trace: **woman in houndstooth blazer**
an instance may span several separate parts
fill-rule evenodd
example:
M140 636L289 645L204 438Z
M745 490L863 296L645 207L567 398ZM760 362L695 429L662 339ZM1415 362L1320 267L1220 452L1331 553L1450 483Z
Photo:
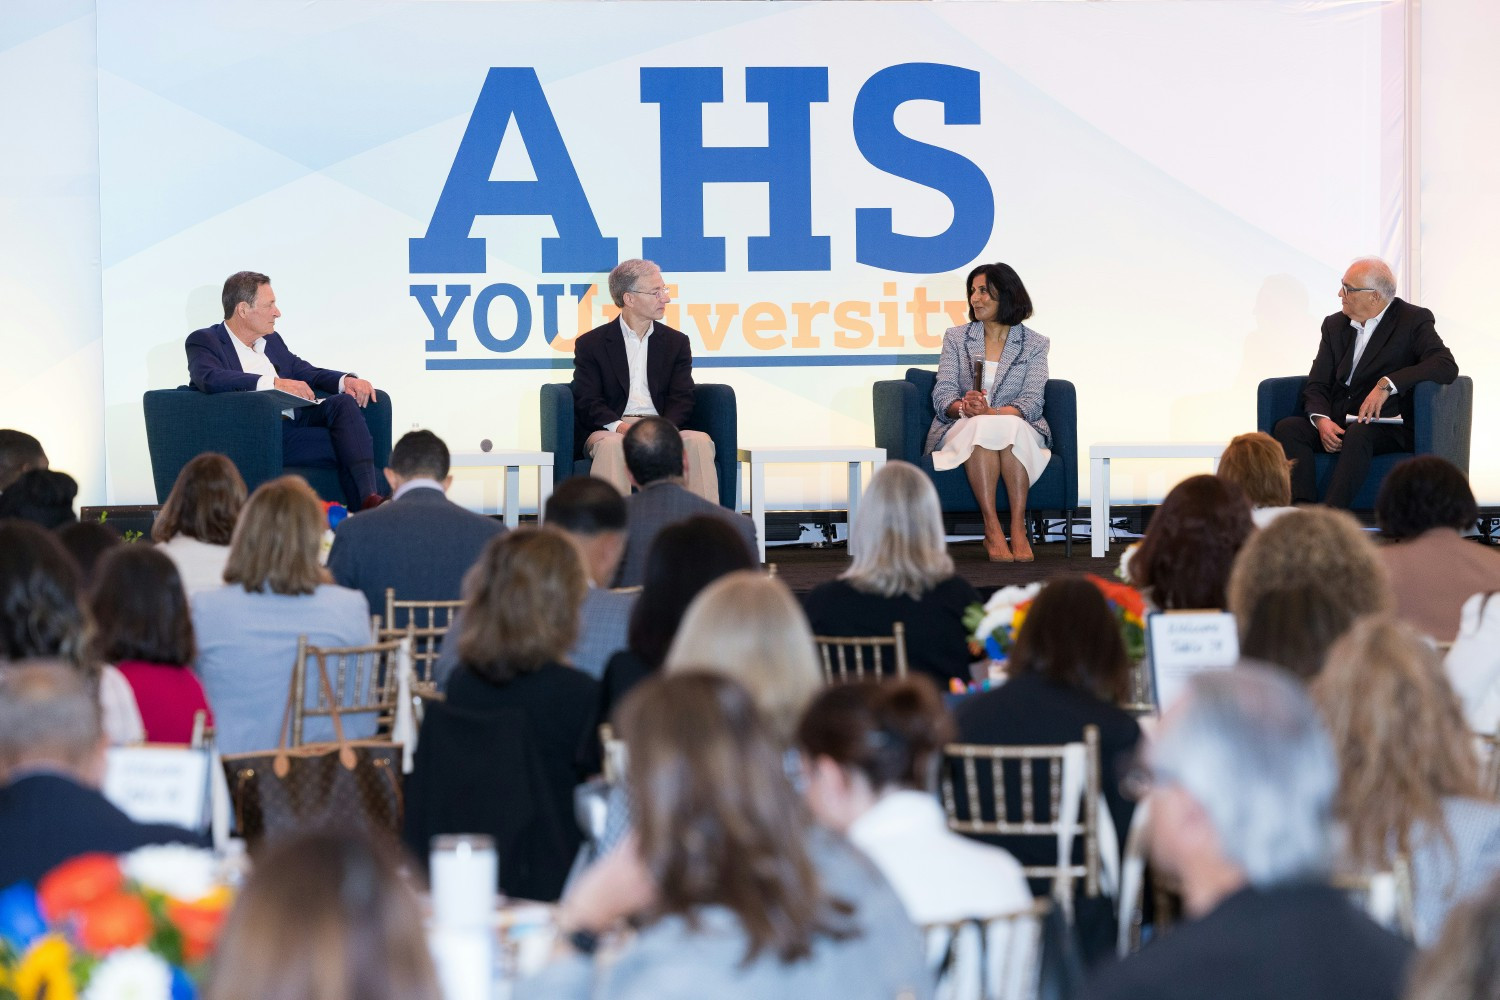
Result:
M1026 499L1030 484L1043 472L1050 457L1050 431L1042 414L1050 341L1023 323L1033 313L1030 297L1016 272L1004 262L976 266L967 281L971 323L946 330L933 397L935 416L925 443L937 472L963 465L983 518L986 550L992 562L1031 561L1033 557L1026 529ZM1010 509L1011 540L1008 545L996 510L996 490L1004 482Z

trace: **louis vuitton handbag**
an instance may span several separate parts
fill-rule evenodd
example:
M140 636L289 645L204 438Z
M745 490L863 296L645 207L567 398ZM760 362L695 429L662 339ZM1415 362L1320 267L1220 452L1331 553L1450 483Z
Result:
M401 744L383 740L346 740L323 655L316 657L322 691L330 707L335 740L288 748L293 699L300 693L290 686L278 749L224 755L222 760L232 804L240 832L252 850L264 839L310 829L354 829L399 839L402 826Z

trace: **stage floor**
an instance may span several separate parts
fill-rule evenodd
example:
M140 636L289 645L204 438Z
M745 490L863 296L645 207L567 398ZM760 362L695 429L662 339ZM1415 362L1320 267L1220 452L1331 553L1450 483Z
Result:
M958 574L985 595L1002 586L1040 581L1065 573L1094 573L1112 580L1125 543L1115 543L1105 558L1091 559L1088 538L1074 541L1072 558L1065 558L1063 542L1048 543L1034 546L1036 560L1031 563L990 563L980 541L949 542L949 551L954 560ZM777 565L777 575L795 592L801 594L824 582L835 578L847 568L849 560L846 544L831 543L817 548L807 545L771 546L767 552L767 562Z

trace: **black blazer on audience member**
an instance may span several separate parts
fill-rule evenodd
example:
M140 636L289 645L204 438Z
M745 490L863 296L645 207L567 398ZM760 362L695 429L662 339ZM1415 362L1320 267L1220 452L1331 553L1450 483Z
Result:
M1062 744L1081 740L1086 724L1099 727L1102 787L1122 849L1135 805L1121 793L1121 777L1131 763L1141 738L1140 726L1129 713L1082 690L1056 684L1038 674L1020 674L994 690L972 696L958 705L955 715L961 742L996 745ZM1052 864L1056 858L1056 839L1044 837L1004 837L997 840L1024 865ZM1019 790L1014 782L1007 782L1007 790L1013 798L1015 814L1019 816ZM1034 792L1039 799L1047 793L1044 779Z
M21 882L34 883L60 863L89 852L125 853L146 845L173 843L208 846L204 838L187 830L163 824L141 824L132 820L97 791L55 772L25 774L0 789L0 889Z
M499 860L499 888L508 896L541 901L557 900L582 838L573 813L573 788L599 769L597 730L598 682L581 671L567 665L549 664L497 685L462 664L447 683L445 702L429 702L421 727L414 769L407 781L405 839L411 850L426 863L432 836L445 833L485 833L494 836Z
M940 690L947 691L950 678L958 678L967 683L971 678L969 666L972 660L962 619L968 605L980 603L979 595L969 583L956 575L937 584L916 600L903 595L889 597L858 591L848 580L837 579L815 587L803 601L813 634L825 636L891 636L895 622L903 622L909 666L934 678Z
M1084 993L1085 1000L1328 1000L1332 998L1395 1000L1402 995L1412 945L1376 924L1354 906L1345 894L1329 887L1303 884L1278 886L1266 889L1245 888L1227 897L1202 918L1182 922L1121 962L1097 967Z

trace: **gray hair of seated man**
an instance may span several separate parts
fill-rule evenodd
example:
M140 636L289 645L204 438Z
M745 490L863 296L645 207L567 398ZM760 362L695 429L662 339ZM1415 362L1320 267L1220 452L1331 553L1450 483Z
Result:
M78 669L60 661L37 659L0 665L0 766L14 766L31 760L52 759L74 767L85 766L100 745L102 726L97 688Z
M1199 674L1191 679L1181 702L1150 751L1150 763L1161 781L1177 784L1205 810L1217 833L1224 856L1244 871L1250 884L1263 888L1290 880L1327 877L1333 861L1332 810L1338 779L1336 755L1318 712L1303 687L1282 670L1266 665L1244 660L1232 670Z

